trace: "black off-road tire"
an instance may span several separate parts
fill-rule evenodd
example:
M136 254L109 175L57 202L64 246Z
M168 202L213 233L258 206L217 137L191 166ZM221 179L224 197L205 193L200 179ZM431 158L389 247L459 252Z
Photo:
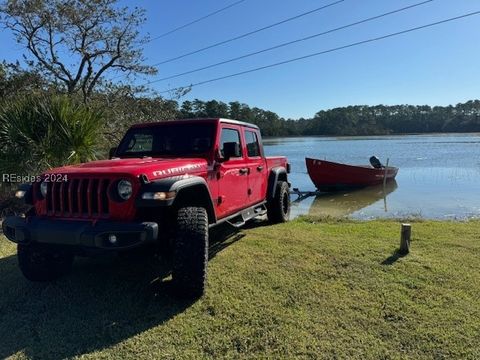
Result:
M30 281L43 282L56 280L70 271L74 259L74 255L66 250L37 244L17 244L17 256L20 269L24 276Z
M285 181L278 181L276 191L274 197L269 199L267 203L267 217L271 223L281 223L289 221L290 209L290 196L288 183Z
M208 217L206 209L201 207L182 207L178 211L175 237L173 247L173 268L172 277L173 283L176 293L182 297L189 298L200 298L204 293L206 284L208 257Z

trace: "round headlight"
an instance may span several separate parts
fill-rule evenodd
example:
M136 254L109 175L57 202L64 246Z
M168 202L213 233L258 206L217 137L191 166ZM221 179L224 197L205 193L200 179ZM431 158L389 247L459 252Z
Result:
M47 194L48 188L48 183L46 181L42 181L44 182L41 182L40 186L40 190L42 197L44 197L45 198Z
M130 181L126 180L121 180L120 182L119 180L117 187L118 193L121 199L126 200L127 200L131 197L132 193L132 184Z

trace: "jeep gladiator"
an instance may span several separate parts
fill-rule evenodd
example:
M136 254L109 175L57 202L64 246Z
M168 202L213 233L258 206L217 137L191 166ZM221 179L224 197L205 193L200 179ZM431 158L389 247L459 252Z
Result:
M7 217L2 225L5 236L16 244L19 267L26 278L32 281L49 281L58 278L69 271L75 256L86 256L100 252L125 251L147 244L155 244L160 249L169 249L173 257L172 280L178 292L190 297L198 297L204 293L207 270L209 229L221 223L239 227L249 220L266 214L271 223L288 221L290 208L289 185L287 178L289 167L286 157L265 157L258 126L239 121L223 119L196 119L134 125L128 130L118 147L111 150L109 159L51 169L40 176L40 181L21 186L15 194L31 207L24 217Z

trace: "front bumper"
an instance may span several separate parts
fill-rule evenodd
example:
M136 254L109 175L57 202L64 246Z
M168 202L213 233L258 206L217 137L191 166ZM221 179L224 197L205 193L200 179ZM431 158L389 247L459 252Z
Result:
M56 245L61 245L103 249L106 250L118 250L132 248L158 239L158 224L153 222L131 223L124 223L108 221L99 221L95 223L88 221L54 220L45 218L35 217L24 218L15 216L13 217L8 217L2 222L3 233L10 241L21 244L34 243L40 243ZM109 235L115 235L117 240L113 243L109 241Z

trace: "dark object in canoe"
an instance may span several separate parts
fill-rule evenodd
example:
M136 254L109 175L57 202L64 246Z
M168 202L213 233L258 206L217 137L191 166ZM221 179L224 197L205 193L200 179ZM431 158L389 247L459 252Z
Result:
M306 158L306 165L308 173L312 181L318 190L327 192L344 190L360 188L375 185L382 184L385 176L387 181L394 179L399 169L395 167L381 168L375 168L369 165L359 166L337 163L318 159Z
M380 161L377 156L371 156L369 160L371 165L374 167L372 168L379 169L384 168L383 164Z

